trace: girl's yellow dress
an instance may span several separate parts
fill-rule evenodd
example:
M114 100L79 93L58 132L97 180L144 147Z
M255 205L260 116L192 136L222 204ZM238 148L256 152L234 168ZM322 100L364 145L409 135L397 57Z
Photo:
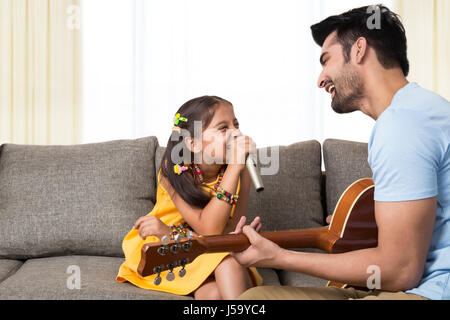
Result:
M154 242L159 242L158 238L154 236L150 236L143 240L139 235L139 229L132 229L125 237L123 241L122 246L125 256L125 260L119 270L116 281L121 282L128 281L141 288L167 292L182 295L186 295L191 293L199 287L213 272L220 263L230 252L205 254L198 256L192 263L185 265L186 273L184 277L179 277L178 272L182 267L178 267L173 270L175 277L174 281L167 281L166 276L169 271L168 269L160 274L162 280L159 285L155 285L154 281L156 274L145 277L141 277L137 272L137 268L139 264L141 256L141 248L145 243ZM184 223L183 218L175 206L168 193L160 183L161 169L158 174L158 182L156 203L152 211L146 216L156 216L167 225ZM263 280L256 268L250 267L248 270L253 286L261 285ZM206 183L209 187L213 187L217 182L219 178L218 176L216 180L210 183ZM235 205L233 205L230 215L231 219L235 210ZM236 193L239 194L240 188L240 178L239 180ZM207 191L212 190L202 186Z

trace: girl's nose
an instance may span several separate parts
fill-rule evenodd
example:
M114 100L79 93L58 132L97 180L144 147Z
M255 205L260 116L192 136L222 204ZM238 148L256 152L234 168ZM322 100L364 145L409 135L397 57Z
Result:
M231 136L232 135L234 137L241 136L242 134L240 130L238 129L233 129L232 132Z
M229 135L228 136L227 140L227 144L231 142L230 141L236 137L241 136L242 134L239 129L232 129Z

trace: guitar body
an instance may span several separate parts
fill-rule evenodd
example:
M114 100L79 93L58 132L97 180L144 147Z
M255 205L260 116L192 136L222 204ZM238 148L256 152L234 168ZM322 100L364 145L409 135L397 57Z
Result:
M376 247L378 243L378 231L375 218L374 201L374 184L372 179L366 178L355 182L347 188L339 200L335 208L329 227L329 234L334 235L336 238L328 252L331 253L342 253L355 250ZM326 286L334 286L343 288L348 285L330 281Z
M374 212L374 184L372 179L364 178L353 183L343 193L336 206L329 226L318 228L280 231L274 232L263 232L259 234L284 248L317 248L332 254L342 253L355 250L376 247L378 243L378 232ZM141 260L137 271L143 277L166 270L180 268L194 260L199 254L218 252L242 251L249 247L250 243L244 234L224 235L202 236L176 243L172 241L162 255L158 249L162 247L161 243L150 243L143 246L141 252ZM327 286L345 287L346 285L329 281ZM170 246L176 246L187 249L172 251Z

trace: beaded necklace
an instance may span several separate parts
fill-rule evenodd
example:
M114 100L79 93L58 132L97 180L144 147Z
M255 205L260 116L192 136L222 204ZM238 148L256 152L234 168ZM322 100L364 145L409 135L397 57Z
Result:
M203 174L202 176L202 171L197 164L192 164L191 167L192 170L197 179L198 183L207 187L213 190L217 190L223 178L223 177L226 167L225 165L222 166L219 171L219 175L218 182L214 185L214 189L208 186L204 181Z

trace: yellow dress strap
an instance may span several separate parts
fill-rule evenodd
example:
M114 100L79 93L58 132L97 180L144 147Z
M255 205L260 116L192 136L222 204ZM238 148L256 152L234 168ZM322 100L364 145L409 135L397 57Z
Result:
M161 173L162 172L161 167L158 172L158 178L157 176L158 185L160 183L160 179Z

